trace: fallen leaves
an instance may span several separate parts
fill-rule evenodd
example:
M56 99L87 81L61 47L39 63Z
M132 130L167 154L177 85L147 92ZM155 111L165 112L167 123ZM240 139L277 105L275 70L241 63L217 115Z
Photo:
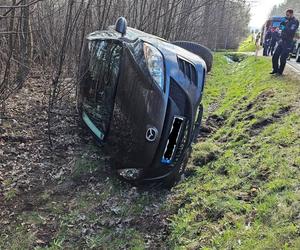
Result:
M105 230L111 230L118 235L126 235L127 230L136 230L144 237L146 246L156 248L162 243L162 235L166 233L166 215L161 215L160 210L166 193L155 191L151 192L139 189L115 180L109 169L109 157L101 154L99 149L85 148L86 144L92 141L88 134L82 139L83 132L77 124L74 95L71 99L63 100L61 106L54 110L52 128L53 150L49 148L47 133L47 98L44 85L39 84L37 79L31 81L16 95L12 96L7 105L7 119L0 127L0 226L3 231L3 237L9 239L13 233L12 229L22 226L26 231L34 235L33 247L38 246L49 246L64 227L68 228L68 242L77 246L76 242L82 239L86 241L90 238L99 235ZM89 159L85 164L89 167L89 171L79 173L78 179L71 178L74 173L78 159ZM22 217L25 213L36 213L34 220ZM113 240L114 234L105 236L107 241ZM88 165L94 161L93 169Z

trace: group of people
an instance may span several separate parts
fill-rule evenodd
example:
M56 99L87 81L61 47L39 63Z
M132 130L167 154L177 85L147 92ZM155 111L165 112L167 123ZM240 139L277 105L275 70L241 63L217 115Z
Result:
M269 56L270 54L272 57L277 43L280 39L279 27L273 28L275 27L270 27L266 33L265 38L265 40L263 46L263 56Z
M280 76L282 75L286 65L287 60L289 56L293 49L293 42L296 32L299 27L299 21L295 18L293 9L290 9L286 11L286 16L284 20L281 24L280 26L281 32L277 46L275 51L272 57L272 63L273 69L271 73L269 74ZM279 59L280 61L280 66L279 63Z
M297 30L299 27L299 21L295 18L293 9L286 10L286 16L283 20L279 27L276 28L272 27L266 32L263 47L264 48L263 53L264 56L272 55L272 63L273 69L270 74L280 76L282 75L286 65L287 60L289 56L293 49L294 43L293 41ZM256 38L256 45L257 47L256 54L258 53L260 36L261 34L259 33Z

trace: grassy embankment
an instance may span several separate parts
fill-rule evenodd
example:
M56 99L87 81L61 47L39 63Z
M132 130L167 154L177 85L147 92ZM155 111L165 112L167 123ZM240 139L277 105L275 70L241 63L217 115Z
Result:
M255 41L253 41L253 36L251 35L247 37L248 38L244 40L240 45L238 49L238 52L255 52L256 50Z
M0 249L143 249L147 247L154 249L300 249L300 185L300 142L299 138L300 124L299 104L300 90L299 81L287 77L277 78L269 76L270 64L267 58L259 58L256 62L253 57L249 57L239 63L228 63L222 53L215 56L214 69L207 83L204 101L206 110L204 124L207 128L206 138L196 145L188 168L189 178L173 190L171 194L163 190L138 189L117 180L109 171L105 160L94 146L86 145L86 149L71 167L71 175L59 178L58 183L40 192L29 193L29 197L5 197L12 207L20 203L19 210L14 209L7 221L2 221L0 235ZM169 230L165 231L166 217L169 217Z
M299 81L288 76L277 78L269 75L270 63L267 59L261 58L256 61L252 56L239 63L227 63L222 54L215 56L215 63L212 75L208 81L204 100L206 108L214 109L208 115L219 121L207 139L195 146L190 168L192 175L189 179L176 188L173 201L176 205L172 208L177 212L172 218L170 240L172 248L183 249L300 249L300 135L300 86ZM208 118L210 124L213 119Z

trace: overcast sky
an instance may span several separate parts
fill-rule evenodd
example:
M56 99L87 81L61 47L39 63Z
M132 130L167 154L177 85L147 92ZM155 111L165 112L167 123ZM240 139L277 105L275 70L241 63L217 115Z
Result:
M285 1L283 0L249 0L249 2L254 2L250 5L252 6L251 11L251 16L250 27L261 28L273 7L273 6L281 3ZM285 15L285 13L282 13L282 15Z

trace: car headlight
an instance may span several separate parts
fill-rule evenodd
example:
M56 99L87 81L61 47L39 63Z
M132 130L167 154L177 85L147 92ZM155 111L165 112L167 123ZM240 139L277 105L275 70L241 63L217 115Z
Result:
M150 73L150 74L154 80L163 91L164 88L164 66L163 57L159 50L152 46L152 45L145 43L144 44L144 54L147 66Z

